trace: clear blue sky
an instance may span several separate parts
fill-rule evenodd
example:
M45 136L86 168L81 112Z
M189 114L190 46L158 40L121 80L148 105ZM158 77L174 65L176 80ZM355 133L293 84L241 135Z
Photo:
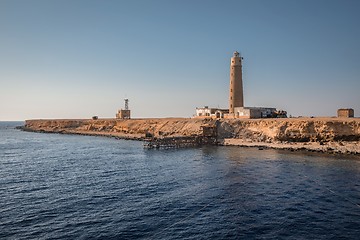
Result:
M130 0L126 1L54 0L0 0L0 120L21 120L33 118L88 118L95 114L101 117L114 117L117 109L123 107L123 99L128 98L133 117L189 117L193 115L196 107L208 106L228 108L229 68L230 58L236 49L244 56L243 76L244 75L245 106L267 106L287 110L292 116L335 116L337 108L350 107L355 108L355 115L360 116L360 1L342 0L274 0L222 1L200 0Z

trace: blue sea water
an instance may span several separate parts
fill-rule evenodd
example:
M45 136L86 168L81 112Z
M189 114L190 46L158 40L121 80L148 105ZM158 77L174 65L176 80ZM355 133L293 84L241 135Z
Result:
M0 122L0 239L360 239L360 159L355 157L312 154L250 148L210 146L198 148L163 150L144 150L141 142L99 137L37 133L24 132L13 128L22 122Z

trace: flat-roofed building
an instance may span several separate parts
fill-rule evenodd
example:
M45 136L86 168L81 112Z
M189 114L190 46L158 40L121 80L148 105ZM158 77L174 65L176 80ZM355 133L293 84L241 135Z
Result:
M354 117L354 109L350 108L344 109L346 108L341 108L343 109L338 109L337 113L338 117L340 117L349 118Z
M130 119L130 110L126 110L120 109L116 115L116 118L119 119Z
M252 118L250 119L259 118L267 118L276 117L276 108L256 107L237 107L235 108L234 109L234 117L237 118Z
M208 106L206 106L202 108L196 108L196 117L203 118L224 118L225 114L228 114L229 112L229 110L227 109L213 108L209 108Z

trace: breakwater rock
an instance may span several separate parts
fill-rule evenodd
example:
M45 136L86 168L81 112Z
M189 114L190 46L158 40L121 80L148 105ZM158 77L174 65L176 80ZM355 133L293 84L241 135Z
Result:
M73 119L45 120L26 120L24 130L39 132L92 135L110 136L119 138L143 140L150 137L157 138L186 137L195 137L204 136L203 126L215 126L217 142L224 145L259 146L290 149L309 149L313 151L349 153L360 154L360 118L298 118L276 119L221 119L217 120L213 119L189 118L159 118L157 119L131 119L127 120L109 119L101 119L95 120L85 119L77 120Z

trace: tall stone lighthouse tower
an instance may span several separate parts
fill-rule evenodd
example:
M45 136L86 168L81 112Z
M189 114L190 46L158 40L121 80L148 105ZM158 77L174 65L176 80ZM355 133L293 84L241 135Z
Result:
M229 112L230 114L234 114L234 108L237 107L244 107L243 93L242 72L242 59L243 59L237 51L235 51L231 59L230 70L230 84L229 105Z

